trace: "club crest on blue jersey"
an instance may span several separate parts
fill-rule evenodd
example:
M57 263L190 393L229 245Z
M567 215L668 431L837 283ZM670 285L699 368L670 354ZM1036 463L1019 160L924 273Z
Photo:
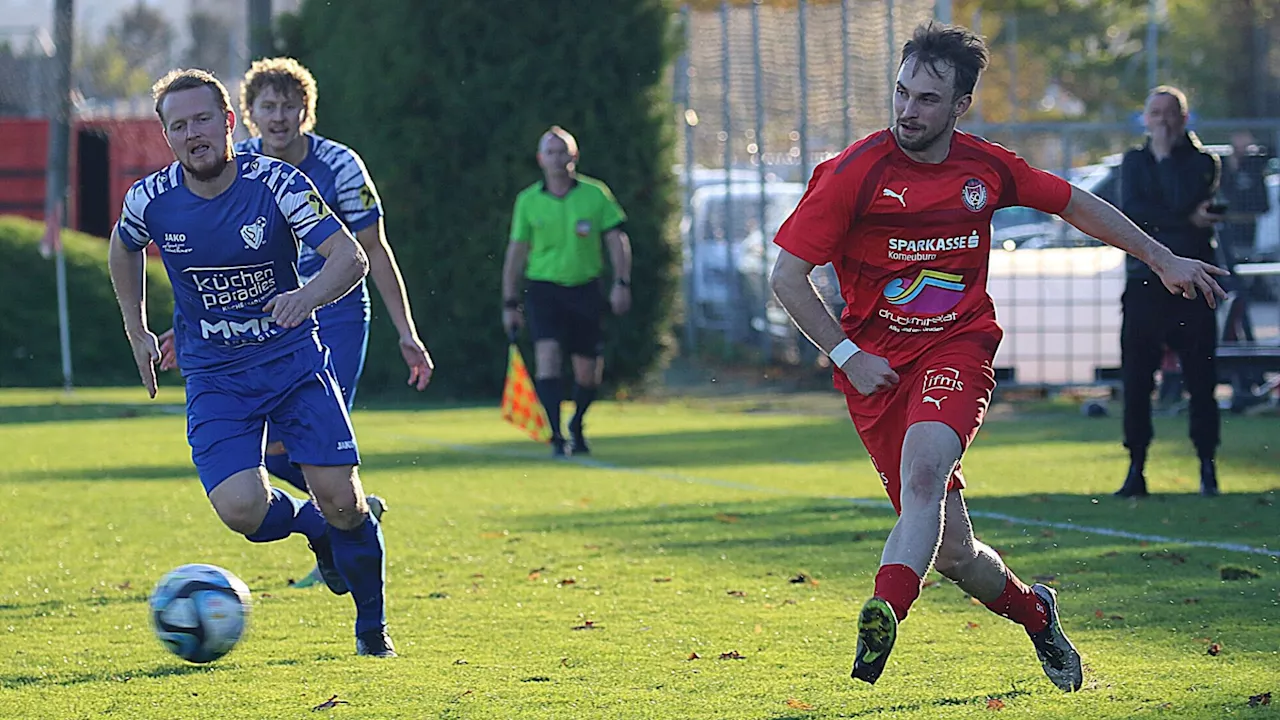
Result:
M261 247L265 239L266 218L260 215L253 223L240 227L240 234L248 249L256 250Z

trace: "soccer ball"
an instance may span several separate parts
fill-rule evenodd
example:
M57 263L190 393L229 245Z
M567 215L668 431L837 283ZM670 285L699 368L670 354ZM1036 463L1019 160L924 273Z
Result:
M207 663L222 657L236 645L244 631L251 606L249 589L241 579L223 568L206 564L189 564L178 567L161 578L149 598L151 623L158 638L169 651L191 663Z

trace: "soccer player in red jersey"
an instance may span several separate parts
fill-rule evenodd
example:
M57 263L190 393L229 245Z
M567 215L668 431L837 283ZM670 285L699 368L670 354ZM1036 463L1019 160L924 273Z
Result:
M932 23L919 27L904 47L894 94L894 126L867 136L816 169L800 204L775 237L781 251L772 275L773 290L800 329L833 360L836 387L844 392L851 417L899 516L884 548L873 596L860 611L853 677L873 684L880 676L897 635L897 627L920 592L922 579L931 565L993 611L1026 627L1047 677L1064 692L1078 690L1082 683L1081 658L1059 624L1055 590L1039 583L1029 587L1006 567L995 550L975 539L963 496L962 454L979 430L995 384L992 362L1002 335L986 286L992 212L1007 206L1026 206L1057 215L1089 235L1132 254L1152 268L1169 291L1192 299L1201 293L1212 307L1225 295L1212 276L1227 273L1203 262L1175 256L1106 202L1030 165L1009 150L956 130L956 122L972 105L974 87L989 58L983 39L964 28ZM813 267L832 262L847 306L839 322L829 315L808 279Z

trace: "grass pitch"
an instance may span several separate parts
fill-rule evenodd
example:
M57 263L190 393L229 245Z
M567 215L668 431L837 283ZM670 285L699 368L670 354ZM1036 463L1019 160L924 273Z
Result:
M0 718L753 718L1280 718L1280 557L1194 546L1183 541L1223 542L1270 550L1280 548L1280 426L1275 418L1226 418L1220 465L1223 497L1199 499L1184 418L1159 421L1149 476L1157 496L1139 503L1110 498L1126 467L1118 419L1089 419L1052 407L991 418L965 461L975 511L1170 538L1142 541L980 517L975 528L1025 580L1051 582L1059 591L1064 625L1086 658L1086 688L1065 696L1044 678L1024 633L934 574L903 628L885 674L874 688L849 679L857 609L869 594L883 541L893 522L878 482L837 400L829 397L752 398L714 403L603 403L592 411L593 460L556 462L499 420L496 409L364 410L355 413L367 490L386 496L390 627L402 657L387 661L354 657L351 600L288 585L310 570L312 557L301 538L255 546L219 524L190 466L180 392L164 391L156 403L135 389L61 392L0 392L0 579ZM255 603L249 632L232 654L208 666L191 666L164 652L147 625L146 596L162 573L188 561L222 564L250 584Z

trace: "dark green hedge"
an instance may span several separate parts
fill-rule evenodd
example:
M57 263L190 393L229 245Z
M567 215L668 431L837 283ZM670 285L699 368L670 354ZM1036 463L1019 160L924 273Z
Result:
M39 387L63 385L58 327L55 261L41 257L39 247L44 230L43 223L10 216L0 217L0 347L0 387ZM70 334L74 384L80 386L140 384L109 277L106 240L71 231L63 231L62 238L66 259ZM173 293L159 261L152 258L148 263L148 292L149 320L154 329L167 329L172 325ZM181 383L175 373L166 373L161 382Z
M579 139L582 172L607 182L631 218L628 227L634 250L634 307L630 315L610 323L606 355L607 381L617 386L633 383L660 360L667 341L677 268L676 197L672 171L673 115L664 78L673 52L669 7L660 0L487 0L483 2L392 0L370 3L309 0L281 26L283 49L312 69L320 86L317 131L354 147L365 159L386 206L388 235L403 270L420 329L438 364L434 397L493 397L500 391L506 357L501 325L500 275L516 192L541 177L533 156L543 129L560 123ZM362 394L403 388L406 372L375 291L374 324Z

